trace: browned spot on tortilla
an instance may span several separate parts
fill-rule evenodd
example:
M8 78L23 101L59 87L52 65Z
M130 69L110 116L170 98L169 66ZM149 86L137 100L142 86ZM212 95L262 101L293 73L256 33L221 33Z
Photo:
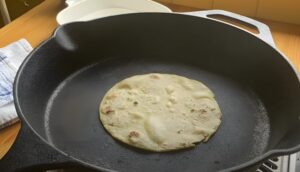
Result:
M107 115L111 114L115 112L115 110L114 110L109 106L102 108L102 112Z
M121 84L119 86L120 89L131 89L131 86L129 84L125 83Z
M208 112L204 109L201 109L198 111L202 114L206 112Z
M109 95L105 98L109 100L114 99L117 97L115 94L111 94L113 95Z
M139 137L139 133L135 131L131 131L128 136L131 137Z
M155 79L159 79L161 78L157 75L150 75L150 78Z

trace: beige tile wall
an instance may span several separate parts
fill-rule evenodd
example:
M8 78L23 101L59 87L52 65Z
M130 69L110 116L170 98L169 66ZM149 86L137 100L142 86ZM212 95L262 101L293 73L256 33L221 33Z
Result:
M161 2L170 3L203 9L222 9L238 13L247 16L260 18L283 22L298 24L300 25L300 0L156 0Z

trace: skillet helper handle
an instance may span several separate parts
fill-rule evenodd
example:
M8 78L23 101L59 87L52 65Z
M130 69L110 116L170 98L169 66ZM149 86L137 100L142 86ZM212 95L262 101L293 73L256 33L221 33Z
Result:
M10 149L4 157L0 161L0 171L3 172L26 171L41 171L45 170L58 168L64 166L72 166L76 163L69 157L60 153L56 150L47 144L42 140L23 122L22 126L16 139L14 143Z
M227 24L229 23L216 19L210 17L210 15L219 15L231 18L251 25L257 29L260 32L256 34L254 32L253 35L257 35L256 36L275 48L276 48L276 44L275 43L269 27L265 24L256 20L234 13L228 11L220 10L203 10L205 11L201 11L187 12L183 14L185 14L207 18L223 22ZM299 72L298 70L297 75L300 80L300 71ZM238 27L243 30L245 29Z
M274 47L276 47L274 41L269 27L265 24L250 18L234 13L228 11L220 10L204 10L206 11L201 11L189 12L185 13L185 14L203 17L204 18L208 18L226 23L226 22L216 19L210 18L210 15L218 15L228 17L251 25L255 27L260 32L257 34L253 34L255 35L259 38L263 40L269 44Z

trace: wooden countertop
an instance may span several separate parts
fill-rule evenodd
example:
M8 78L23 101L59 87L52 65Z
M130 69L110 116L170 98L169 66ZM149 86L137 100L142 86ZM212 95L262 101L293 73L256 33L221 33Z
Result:
M64 1L58 0L45 0L44 2L22 16L18 18L11 23L0 29L0 48L19 39L24 38L28 40L34 48L40 43L51 35L57 25L55 17L58 12L65 7ZM298 70L300 70L300 25L295 25L275 22L269 21L262 21L270 27L277 47L295 64ZM20 128L20 124L19 122L15 124L0 131L0 158L2 158L10 147L15 139ZM170 4L164 4L168 6L174 11L182 12L187 11L194 11L198 9L194 8L186 7Z

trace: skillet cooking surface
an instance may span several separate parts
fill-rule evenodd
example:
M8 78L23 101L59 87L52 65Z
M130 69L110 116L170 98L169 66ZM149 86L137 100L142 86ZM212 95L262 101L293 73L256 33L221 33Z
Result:
M95 165L120 171L158 171L162 169L166 171L203 171L214 171L222 168L229 167L248 160L262 153L267 144L269 133L269 123L267 115L261 102L250 90L227 78L204 71L190 64L183 64L158 61L152 61L140 59L123 60L119 59L112 59L107 61L90 66L76 73L61 83L52 96L47 106L46 123L47 128L46 131L48 139L57 147L67 153L77 158ZM176 74L201 81L209 87L215 94L223 114L221 126L215 135L206 144L198 144L194 149L170 152L171 153L153 153L139 150L135 148L125 145L120 142L115 140L105 131L99 119L98 109L100 101L104 95L114 84L127 77L138 74L152 73L151 72L169 73Z

